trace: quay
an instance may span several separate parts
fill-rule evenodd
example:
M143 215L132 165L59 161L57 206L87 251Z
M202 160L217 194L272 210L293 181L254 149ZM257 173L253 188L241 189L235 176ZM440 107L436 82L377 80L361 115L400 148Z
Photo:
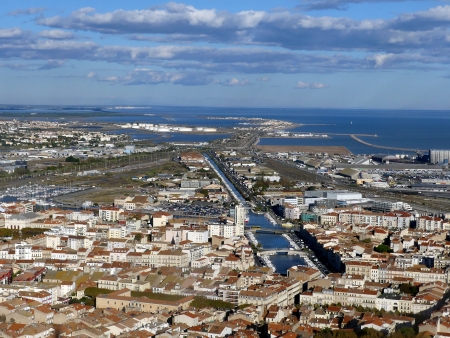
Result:
M292 248L295 250L300 250L300 248L289 235L285 233L286 234L282 234L282 237L286 238L288 240L291 247Z
M256 247L259 243L257 239L255 237L253 233L246 231L245 231L244 235L248 238L251 243Z
M392 147L376 145L366 142L357 137L358 136L363 136L365 135L353 134L352 133L351 138L358 142L370 147L384 149L392 150L405 151L411 152L426 151L424 150L414 149L406 148Z
M269 257L269 255L262 255L264 256L260 256L265 265L270 268L271 268L275 273L276 269L274 265L271 261Z
M205 159L207 163L213 170L221 179L227 189L234 199L239 202L245 204L246 202L242 196L238 196L234 188L228 180L211 159L207 154L203 154Z
M272 225L276 225L278 224L277 220L269 213L268 212L264 213L265 218L269 220L269 221Z
M302 138L320 138L324 136L330 136L328 135L335 136L349 136L353 138L353 136L368 137L378 137L377 134L359 134L337 133L328 133L313 132L315 133L307 132L299 132L294 134L308 135L307 136ZM285 135L269 134L271 135L265 135L260 137L263 138L291 138L300 139L303 137L292 135ZM293 134L295 133L291 133L289 134ZM258 144L257 142L255 145Z

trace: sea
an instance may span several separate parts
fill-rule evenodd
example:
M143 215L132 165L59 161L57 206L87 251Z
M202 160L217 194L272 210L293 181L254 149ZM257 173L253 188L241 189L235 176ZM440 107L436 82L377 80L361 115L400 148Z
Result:
M209 119L205 117L231 117L277 119L291 122L299 126L288 130L293 132L330 134L328 138L307 138L303 139L281 138L261 138L259 145L275 145L344 146L354 154L363 154L386 153L390 154L407 153L403 151L387 150L370 147L355 141L349 136L331 135L335 134L364 134L377 135L377 137L359 137L365 141L377 145L418 150L439 149L450 149L450 139L448 135L450 124L450 111L398 110L324 109L226 108L186 107L149 106L145 107L84 107L0 106L0 119L34 119L54 121L78 121L82 123L100 122L121 124L131 122L180 125L185 126L224 127L228 128L243 127L250 121L234 119ZM126 130L120 128L115 132L127 132L135 139L150 139L156 142L205 142L218 138L227 138L227 134L198 135L183 133L172 133L164 135L138 131L134 129Z

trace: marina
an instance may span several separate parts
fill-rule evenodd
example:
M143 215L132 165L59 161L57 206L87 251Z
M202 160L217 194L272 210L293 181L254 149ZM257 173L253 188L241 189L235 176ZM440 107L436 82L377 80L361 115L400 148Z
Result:
M271 216L272 215L268 213L264 213L265 218L273 225L277 225L277 221Z
M288 240L290 245L291 245L291 248L295 250L300 250L300 246L296 243L295 242L288 234L282 234L282 236Z
M249 232L245 232L245 236L249 239L250 243L254 245L255 246L257 246L259 243L257 239L255 237L253 233Z
M55 197L80 191L87 189L84 187L59 186L51 185L43 185L36 184L32 185L25 185L16 187L8 188L0 192L2 200L6 202L15 200L24 201L30 201L34 202L38 205L43 206L57 206L57 204L52 202L52 198Z

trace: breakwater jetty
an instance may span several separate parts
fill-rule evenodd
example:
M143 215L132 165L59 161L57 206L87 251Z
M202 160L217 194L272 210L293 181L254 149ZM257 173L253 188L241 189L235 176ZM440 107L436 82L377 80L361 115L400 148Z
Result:
M357 136L361 136L363 135L351 134L351 138L358 142L370 147L384 149L392 150L405 151L411 152L426 151L424 150L423 150L407 148L393 147L376 145L362 140Z

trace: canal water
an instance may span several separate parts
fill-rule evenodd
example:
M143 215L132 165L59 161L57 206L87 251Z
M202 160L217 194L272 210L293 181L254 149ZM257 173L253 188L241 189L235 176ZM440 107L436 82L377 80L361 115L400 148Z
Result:
M262 246L263 249L288 249L290 246L289 241L280 234L267 234L255 233L255 237ZM269 257L276 269L277 273L286 274L287 269L295 265L307 265L303 258L297 255L273 255ZM248 214L249 218L248 226L258 226L262 229L283 229L283 227L277 224L273 224L268 217L263 214L257 214L249 210ZM204 154L204 155L214 167L222 178L238 197L241 202L246 205L245 199L241 196L239 192L229 180L228 180L220 169L208 155Z

